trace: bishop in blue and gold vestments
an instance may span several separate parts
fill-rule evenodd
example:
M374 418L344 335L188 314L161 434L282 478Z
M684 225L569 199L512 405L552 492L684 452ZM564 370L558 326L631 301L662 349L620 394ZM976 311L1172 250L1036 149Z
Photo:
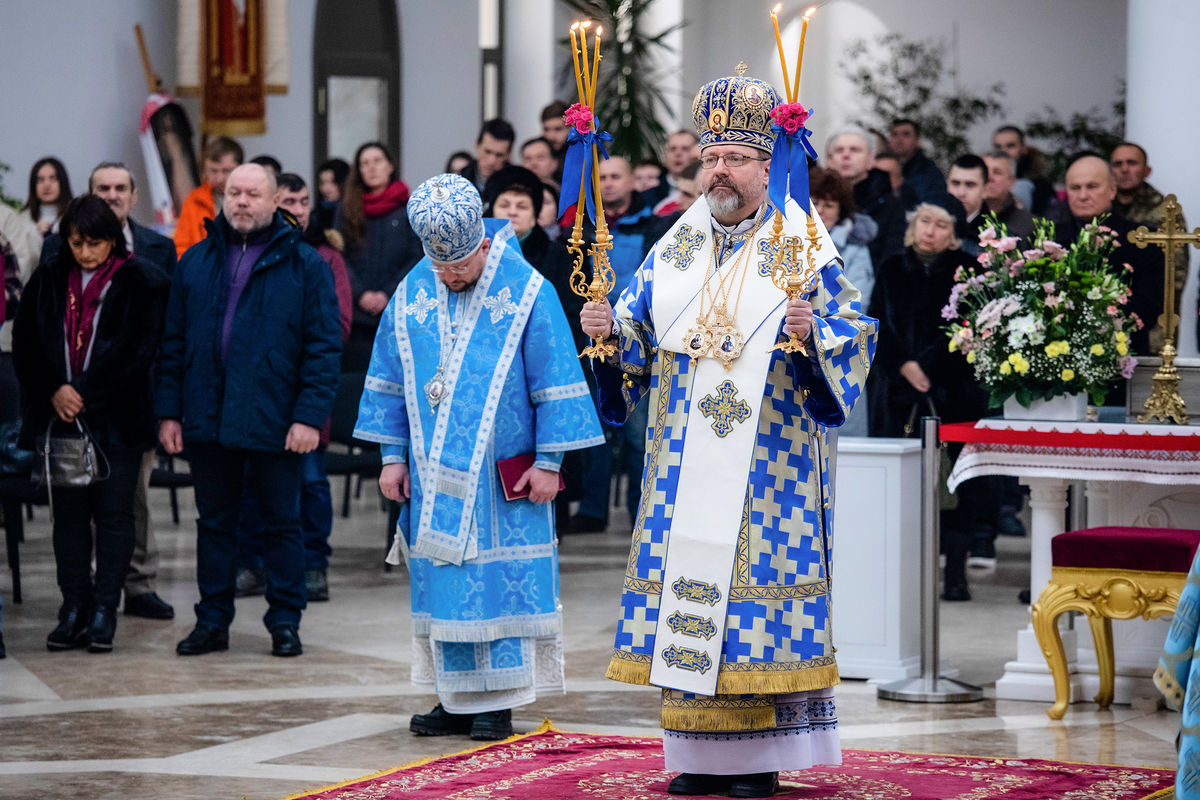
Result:
M383 313L359 410L355 437L381 443L384 466L380 486L391 499L403 501L391 562L404 555L410 570L414 644L413 682L434 685L440 701L432 713L413 716L411 729L421 735L468 733L478 740L511 735L511 708L534 701L538 689L564 691L562 634L553 503L563 453L604 442L567 322L554 289L523 258L510 223L482 217L479 192L459 175L438 175L417 187L408 203L409 218L427 254L402 281ZM528 499L507 500L496 462L525 455L531 464L510 489L531 491Z
M778 210L766 199L775 129L768 112L781 101L769 83L738 76L713 81L701 89L692 107L702 147L701 197L652 250L611 312L606 303L587 304L580 316L586 333L613 337L618 355L593 363L602 419L619 425L640 401L649 406L642 502L636 519L608 678L661 687L666 768L684 773L671 781L671 793L768 796L777 784L777 771L841 762L833 690L838 681L831 597L832 517L829 429L841 425L862 392L875 347L876 321L863 315L859 291L845 278L837 252L815 212L814 290L792 301L769 279L777 250L771 234ZM784 236L805 237L809 219L788 200ZM794 332L802 338L806 352L790 354L771 348Z

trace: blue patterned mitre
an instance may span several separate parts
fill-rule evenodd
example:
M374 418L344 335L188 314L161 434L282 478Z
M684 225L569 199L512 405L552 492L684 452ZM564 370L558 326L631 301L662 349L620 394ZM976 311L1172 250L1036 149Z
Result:
M456 263L474 254L484 237L482 205L480 194L470 181L457 174L440 174L426 180L415 189L408 202L407 210L412 229L420 239L425 253L431 260L441 263Z
M701 88L693 103L693 116L702 149L712 145L745 145L771 154L775 139L769 112L782 101L777 91L769 84L760 80L738 76L731 76L712 81Z

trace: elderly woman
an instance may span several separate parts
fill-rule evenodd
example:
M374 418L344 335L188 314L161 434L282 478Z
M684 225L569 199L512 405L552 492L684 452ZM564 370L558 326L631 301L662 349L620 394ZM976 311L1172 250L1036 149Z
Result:
M868 314L879 319L879 343L868 383L869 425L872 436L902 437L912 435L921 417L935 412L943 422L977 420L988 413L987 398L961 353L949 353L941 310L947 303L957 267L970 265L974 261L960 249L961 241L955 230L965 228L965 212L961 204L948 194L939 194L919 204L910 216L903 253L887 259L879 266ZM989 515L993 506L970 480L959 489L959 509L943 512L943 547L947 554L944 599L969 600L965 571L966 554L976 521Z
M169 283L163 272L129 253L120 222L104 200L88 193L70 202L59 224L66 245L53 260L38 269L27 283L14 325L13 361L23 392L22 444L31 448L48 430L54 435L72 435L81 422L107 460L108 477L84 487L52 487L53 545L62 600L57 625L46 640L50 651L86 647L92 652L111 651L116 627L116 610L135 543L133 502L142 456L156 441L149 377L162 330ZM94 551L95 575L90 574Z

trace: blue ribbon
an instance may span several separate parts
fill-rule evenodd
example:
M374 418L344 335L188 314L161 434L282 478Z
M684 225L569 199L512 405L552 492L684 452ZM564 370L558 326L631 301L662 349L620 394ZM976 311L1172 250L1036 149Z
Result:
M808 158L817 159L817 154L810 141L812 131L803 126L795 134L788 134L781 126L774 124L771 130L777 135L772 151L768 192L773 205L786 215L786 199L788 195L798 204L805 214L809 213L810 206Z
M563 170L563 183L559 201L558 216L561 218L571 206L578 202L581 183L589 189L585 193L587 216L594 224L596 220L594 193L591 188L593 167L592 146L597 144L604 159L610 158L603 143L612 141L612 136L604 131L587 132L582 134L573 126L569 131Z

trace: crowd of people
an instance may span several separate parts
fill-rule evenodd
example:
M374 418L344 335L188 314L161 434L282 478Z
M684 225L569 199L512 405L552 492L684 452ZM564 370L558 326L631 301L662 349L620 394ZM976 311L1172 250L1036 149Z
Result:
M367 374L380 325L399 284L428 251L411 222L410 194L387 143L363 142L349 162L332 158L313 170L314 187L267 154L248 161L238 141L216 136L203 148L203 181L183 202L172 240L134 221L138 192L131 169L116 161L97 164L78 197L59 158L41 158L30 169L27 203L17 212L0 205L0 245L5 260L6 323L0 333L0 414L21 421L22 447L62 430L86 431L106 456L110 477L85 488L54 489L54 549L63 604L47 647L111 650L122 594L125 614L169 620L175 612L155 591L158 551L147 507L148 476L162 454L187 456L194 479L199 520L197 626L177 649L186 656L225 648L236 596L265 593L275 655L299 654L299 619L307 601L327 601L332 505L324 458L332 401L344 374ZM993 215L1014 237L1027 238L1039 216L1055 220L1063 242L1098 215L1122 237L1137 224L1161 225L1164 196L1150 184L1148 155L1135 143L1124 142L1105 157L1091 151L1073 156L1058 194L1045 174L1045 160L1014 125L998 127L986 152L955 157L945 174L923 151L918 122L898 118L885 133L848 125L832 132L810 174L811 198L867 313L880 321L880 344L865 395L841 428L841 435L908 436L916 416L932 409L948 422L987 415L987 401L964 361L946 350L940 313L956 270L979 254L978 237ZM482 124L473 148L450 154L444 172L460 176L480 194L483 215L512 223L512 246L553 288L577 350L589 341L578 320L583 301L569 289L573 257L566 244L573 215L558 216L567 134L563 102L543 108L538 134L519 143L510 122L495 118ZM682 128L668 135L661 158L632 160L615 151L598 165L598 182L612 244L614 306L658 241L701 195L705 174L697 131ZM624 492L617 502L635 520L641 501L648 403L631 407L623 426L602 421L603 443L564 453L555 525L561 535L608 528L612 475ZM1020 493L1010 481L963 487L967 500L947 523L947 599L968 599L964 563L993 564L996 533L1019 532ZM1132 307L1144 319L1157 320L1162 306L1161 255L1122 244L1113 260L1134 265ZM1161 326L1147 326L1134 350L1150 354L1162 337ZM584 226L585 250L596 237L593 223ZM1185 259L1174 278L1180 290L1187 275ZM589 392L597 398L596 378L585 369Z

